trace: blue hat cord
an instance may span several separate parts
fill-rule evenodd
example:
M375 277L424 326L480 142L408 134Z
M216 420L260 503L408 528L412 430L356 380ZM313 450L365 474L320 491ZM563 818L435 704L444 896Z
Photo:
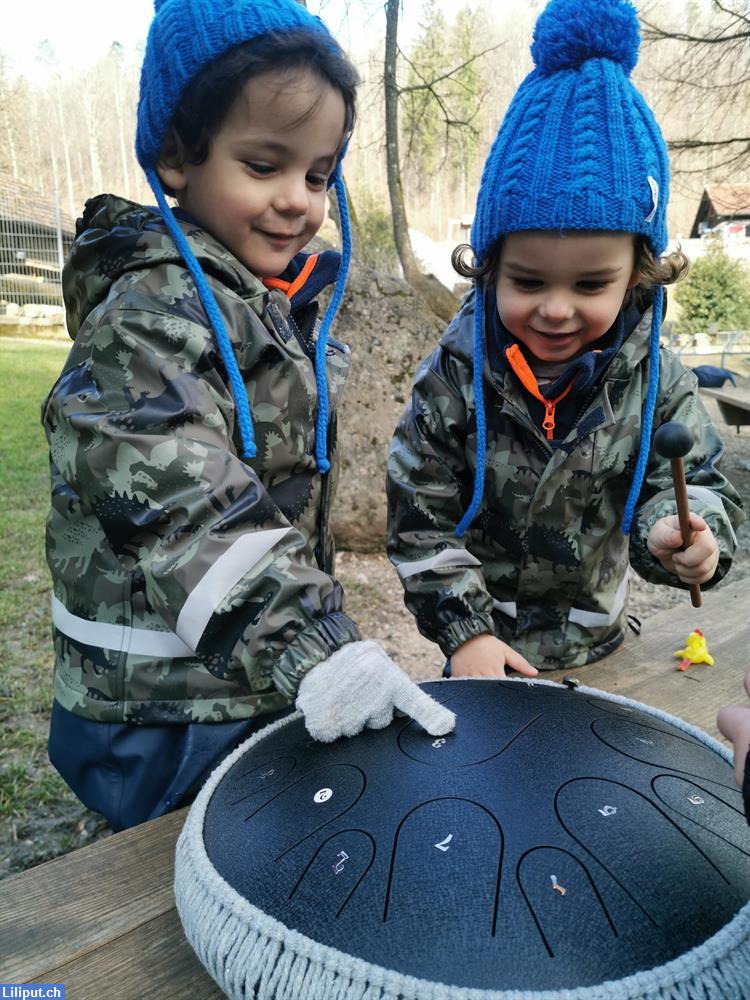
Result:
M146 168L145 173L153 191L166 226L195 282L198 293L216 338L218 348L228 376L236 406L244 459L255 458L257 453L249 401L245 387L226 327L207 279L175 217L167 202L158 176L152 168ZM315 353L315 371L319 402L316 424L316 441L315 452L318 471L322 475L330 470L327 454L328 390L326 376L326 351L328 335L344 294L351 254L350 223L340 161L336 168L334 182L341 220L342 256L334 292L321 324Z
M483 385L484 347L484 290L482 282L478 281L475 286L473 341L473 381L476 427L476 452L473 491L469 506L455 530L456 537L463 537L479 510L483 498L485 473L487 432Z
M329 405L326 372L326 355L328 336L344 294L352 252L350 223L346 193L342 175L341 159L334 170L333 185L336 192L340 221L342 251L337 278L332 296L321 323L316 344L315 361L315 371L318 394L318 410L316 422L316 437L315 454L318 471L322 475L329 471L330 465L327 455L327 432Z
M624 511L623 533L627 535L631 529L635 509L645 476L650 451L654 415L659 383L659 343L663 302L663 286L657 286L654 291L649 349L649 382L643 410L641 436L638 457ZM484 335L484 297L482 288L478 286L475 301L473 339L473 379L477 432L476 463L472 497L468 508L455 530L456 537L463 537L479 510L483 499L486 457L486 418L483 393Z
M654 290L649 350L649 380L646 399L643 407L641 434L639 452L635 469L624 511L622 531L626 535L630 534L635 509L645 476L651 445L654 415L659 384L659 344L663 303L663 286L656 286Z
M205 275L166 200L158 176L153 168L145 168L146 176L153 191L166 226L195 282L198 293L215 335L220 354L228 376L235 402L243 449L243 458L254 458L257 454L249 403L245 387L231 344L228 333L214 296Z

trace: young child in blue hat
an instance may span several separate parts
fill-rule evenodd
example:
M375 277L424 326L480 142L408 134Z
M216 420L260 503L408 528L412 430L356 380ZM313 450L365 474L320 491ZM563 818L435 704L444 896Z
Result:
M454 266L475 285L434 351L418 371L411 401L395 433L388 464L389 552L420 630L449 656L453 676L503 676L506 665L530 676L540 669L579 666L608 654L622 641L627 621L628 574L631 566L645 579L675 587L716 584L728 571L736 543L734 528L742 518L739 496L717 468L723 446L699 399L695 376L659 345L665 286L683 276L688 264L680 252L665 256L669 166L665 143L650 108L628 78L637 61L639 28L635 9L628 0L551 0L538 19L531 51L536 65L514 95L484 167L469 246L456 248ZM682 552L669 462L651 450L651 429L673 419L687 425L695 441L686 463L693 539Z
M159 815L187 801L214 764L263 722L297 702L311 736L325 741L388 724L399 707L437 736L452 729L455 716L418 689L375 642L363 642L336 579L328 518L335 485L336 410L349 367L349 349L327 337L345 285L351 244L341 165L354 120L356 73L321 21L293 0L156 0L142 71L135 150L158 203L150 208L105 194L87 202L63 281L72 350L42 409L51 455L52 503L46 546L53 580L55 675L49 758L81 800L119 829ZM322 225L328 188L337 190L344 254L301 252ZM333 283L331 303L319 325L316 295Z

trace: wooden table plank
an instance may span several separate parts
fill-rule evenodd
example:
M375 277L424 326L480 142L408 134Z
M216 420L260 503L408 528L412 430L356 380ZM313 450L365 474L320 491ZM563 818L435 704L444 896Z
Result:
M739 432L740 426L750 424L750 396L745 387L729 387L721 389L701 388L702 393L716 400L721 415L725 423L736 427Z
M704 594L704 603L701 609L692 609L686 592L684 605L678 605L645 619L640 636L630 635L619 649L604 660L575 669L545 672L541 675L554 681L570 674L584 684L641 701L687 720L720 739L715 723L716 713L721 706L734 701L743 702L742 678L750 666L750 588L746 582L740 581ZM678 661L673 655L674 651L683 647L688 633L698 626L705 632L709 651L715 660L715 666L695 665L683 673L675 669Z
M171 909L143 923L118 939L90 951L76 959L48 971L33 981L64 983L69 997L73 1000L132 1000L136 998L168 998L172 1000L220 1000L224 995L205 970L186 941L176 909Z
M106 839L7 879L0 883L0 982L50 981L47 970L109 943L134 928L175 907L172 889L175 842L187 812L182 810Z

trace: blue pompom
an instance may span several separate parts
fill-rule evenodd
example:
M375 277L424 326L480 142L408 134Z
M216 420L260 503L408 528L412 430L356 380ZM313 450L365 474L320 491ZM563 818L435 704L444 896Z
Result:
M630 0L551 0L537 20L531 52L538 71L544 75L566 69L575 69L589 59L604 58L620 64L628 76L636 64L640 40L640 30L636 11Z

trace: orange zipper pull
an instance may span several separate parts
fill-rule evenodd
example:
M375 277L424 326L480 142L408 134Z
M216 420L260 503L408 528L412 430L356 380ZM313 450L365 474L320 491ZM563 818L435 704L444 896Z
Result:
M552 440L554 436L555 420L555 402L551 402L545 401L545 417L541 426L546 430L546 436L548 440Z

